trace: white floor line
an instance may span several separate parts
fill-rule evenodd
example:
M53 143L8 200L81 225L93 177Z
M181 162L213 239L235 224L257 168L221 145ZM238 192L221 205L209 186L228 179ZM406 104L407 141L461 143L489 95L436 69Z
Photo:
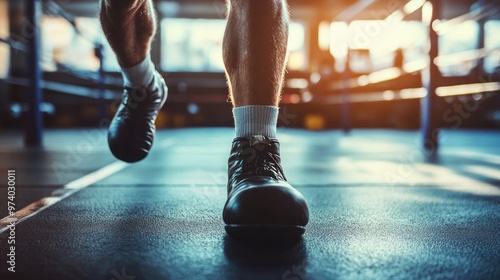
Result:
M112 175L117 173L131 165L120 161L115 161L93 172L66 184L61 188L54 191L50 197L45 197L17 211L12 215L7 216L0 220L0 234L10 229L12 225L16 225L34 216L47 208L85 188L94 184ZM162 150L166 149L174 145L175 141L170 138L168 138L158 144L159 148Z

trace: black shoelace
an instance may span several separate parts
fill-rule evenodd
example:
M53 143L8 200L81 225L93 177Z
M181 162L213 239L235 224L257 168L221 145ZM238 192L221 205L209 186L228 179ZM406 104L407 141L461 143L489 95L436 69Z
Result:
M267 176L271 176L277 179L281 180L285 180L284 173L280 164L279 159L279 155L272 152L273 148L271 143L264 143L260 142L243 150L241 154L243 161L242 170L242 174L262 175Z

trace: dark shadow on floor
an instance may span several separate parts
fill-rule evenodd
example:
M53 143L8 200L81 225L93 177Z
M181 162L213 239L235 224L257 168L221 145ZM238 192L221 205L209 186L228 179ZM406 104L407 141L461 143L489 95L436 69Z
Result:
M257 244L256 242L252 243L244 243L236 240L227 235L224 238L224 253L230 265L228 273L236 279L248 279L246 278L260 279L264 275L272 279L307 279L307 249L306 242L303 238L292 243L265 243Z

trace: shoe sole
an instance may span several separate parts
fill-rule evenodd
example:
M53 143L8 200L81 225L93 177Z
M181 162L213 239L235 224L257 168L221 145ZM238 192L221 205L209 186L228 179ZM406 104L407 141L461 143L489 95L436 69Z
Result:
M255 241L260 242L264 241L275 242L277 241L282 242L294 242L299 240L305 232L305 227L301 226L273 225L226 225L225 230L227 234L235 239L242 241Z

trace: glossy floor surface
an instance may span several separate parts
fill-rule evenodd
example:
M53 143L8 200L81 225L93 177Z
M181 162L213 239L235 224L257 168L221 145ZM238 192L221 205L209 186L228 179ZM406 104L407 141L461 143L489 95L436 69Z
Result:
M419 146L419 133L415 131L355 130L347 135L337 131L317 132L286 129L279 131L284 169L289 180L308 199L311 218L303 239L293 247L267 248L239 243L225 235L221 214L226 195L226 164L233 133L232 128L160 130L152 154L141 163L130 165L117 162L108 152L104 130L59 130L46 132L44 149L23 149L21 133L3 133L0 140L1 216L7 216L7 171L16 170L16 211L23 209L32 214L15 225L15 273L8 272L9 236L13 231L5 227L7 219L2 220L3 231L0 235L0 279L301 279L500 279L500 131L446 130L442 135L439 155L428 158Z

